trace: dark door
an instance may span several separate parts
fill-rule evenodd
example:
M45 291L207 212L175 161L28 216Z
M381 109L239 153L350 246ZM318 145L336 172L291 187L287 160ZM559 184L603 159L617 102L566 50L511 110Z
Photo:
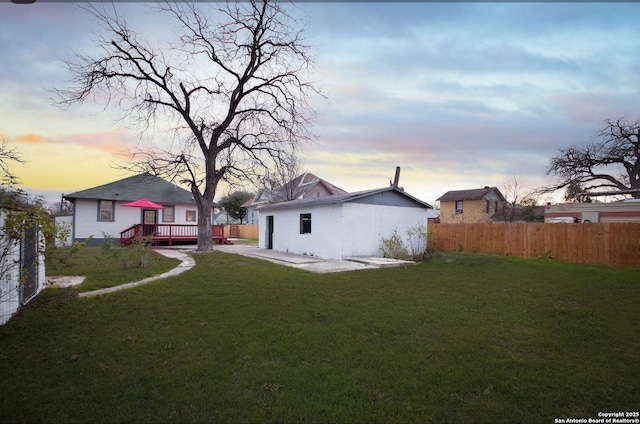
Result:
M143 209L143 235L148 236L153 235L155 231L155 226L157 218L157 209Z
M267 216L267 230L266 228L267 234L267 239L266 248L269 249L273 249L273 239L274 221L273 216Z

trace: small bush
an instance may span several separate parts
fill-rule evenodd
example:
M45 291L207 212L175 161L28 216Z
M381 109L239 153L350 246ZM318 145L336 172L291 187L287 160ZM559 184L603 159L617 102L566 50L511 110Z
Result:
M90 236L83 242L76 241L68 248L56 246L55 243L48 243L47 245L45 259L46 263L60 265L64 267L70 267L74 264L73 260L84 246L94 237Z
M425 261L431 257L431 253L429 250L430 245L434 245L428 241L429 237L426 226L417 223L416 225L408 229L407 233L409 249L414 261Z
M148 265L148 248L152 243L151 237L145 237L139 232L133 239L131 245L126 247L120 247L116 239L107 234L103 234L103 241L101 245L103 253L110 258L118 261L123 269L144 268Z
M383 257L388 258L400 259L407 256L407 252L403 245L403 241L401 236L395 228L392 234L389 238L382 238L381 240Z
M421 224L417 224L407 230L406 244L397 229L394 230L390 237L381 239L383 257L398 259L411 259L418 262L427 260L431 258L435 251L435 243L432 236L428 234L426 226Z

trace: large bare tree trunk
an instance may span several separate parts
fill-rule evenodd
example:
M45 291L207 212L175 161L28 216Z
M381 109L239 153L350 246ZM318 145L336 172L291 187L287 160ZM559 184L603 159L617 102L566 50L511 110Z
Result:
M65 62L72 76L69 88L56 90L63 106L82 102L90 97L104 99L123 111L120 120L126 120L148 135L149 148L141 140L133 150L135 161L122 165L124 169L147 172L189 185L198 207L198 251L212 250L211 213L218 183L223 180L245 182L269 166L271 159L278 163L301 142L311 139L306 126L315 115L308 101L310 94L320 94L307 79L311 60L303 36L304 27L276 1L247 1L209 4L209 13L201 9L205 6L179 2L156 5L154 9L171 18L178 24L177 38L158 45L134 30L113 9L91 5L85 7L103 30L93 54L78 54L75 61Z
M197 250L202 252L211 251L213 246L211 217L212 213L212 202L203 202L203 206L199 207L198 222L198 239L197 243L198 245Z

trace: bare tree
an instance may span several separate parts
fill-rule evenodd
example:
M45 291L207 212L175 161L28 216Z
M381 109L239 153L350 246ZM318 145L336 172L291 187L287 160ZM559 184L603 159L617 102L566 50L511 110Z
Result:
M21 154L14 148L9 146L8 142L6 140L2 140L0 144L0 177L3 185L11 186L17 182L17 177L11 171L9 167L9 162L13 162L22 164L26 163L22 158Z
M516 216L521 215L522 210L525 208L532 208L536 203L537 199L535 193L527 189L525 184L522 179L514 175L504 178L500 186L500 190L503 194L506 200L497 211L505 222L512 222Z
M627 193L636 198L640 198L640 120L632 123L621 119L605 121L606 125L598 132L594 141L582 146L573 146L560 150L560 154L550 159L547 175L554 175L560 178L556 184L546 188L547 193L575 184L583 184L585 191L602 188L614 189L617 193Z
M266 170L262 177L257 179L259 185L258 189L268 197L270 202L283 202L297 199L303 192L304 188L300 184L305 172L305 168L301 159L296 156L290 156L282 160L274 161L273 165Z
M213 203L219 181L247 178L267 166L267 160L287 157L303 142L312 138L307 128L314 115L309 103L310 96L320 92L305 78L312 62L302 36L304 29L275 1L228 2L207 5L215 11L209 15L196 4L168 2L155 8L178 23L178 41L157 47L131 29L123 18L92 6L87 7L105 31L98 41L100 52L95 55L77 54L74 62L66 62L73 77L71 87L57 90L63 106L85 101L90 95L105 94L107 101L123 112L120 118L130 120L141 129L141 142L132 150L133 159L125 168L130 170L147 171L189 185L198 208L198 250L207 251L212 249L211 222ZM171 122L171 141L143 143L143 136L154 137L154 128Z

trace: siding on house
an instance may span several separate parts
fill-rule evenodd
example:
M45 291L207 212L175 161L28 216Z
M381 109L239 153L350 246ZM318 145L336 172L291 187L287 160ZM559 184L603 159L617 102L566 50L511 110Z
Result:
M132 226L142 222L142 209L122 206L125 201L116 201L114 211L114 221L98 221L98 200L94 199L75 199L74 218L75 225L74 229L73 240L79 241L83 241L92 236L97 241L104 239L107 236L115 238L119 238L121 232ZM163 221L163 209L157 210L157 223L186 224L197 225L197 208L195 204L183 205L170 205L160 203L165 207L170 206L174 206L174 221ZM196 221L187 221L187 211L194 211L196 215Z
M168 213L168 209L158 209L156 223L184 224L197 225L197 208L191 192L151 174L144 173L106 184L77 192L65 195L64 198L74 203L72 241L83 241L92 236L94 244L99 243L105 236L119 238L121 232L132 226L143 222L143 212L142 208L123 207L122 204L144 198L166 207L170 205L174 207L173 221L163 220L164 214ZM112 221L99 221L99 204L100 200L114 202ZM194 220L187 221L187 211L191 211ZM212 211L212 223L214 217Z

